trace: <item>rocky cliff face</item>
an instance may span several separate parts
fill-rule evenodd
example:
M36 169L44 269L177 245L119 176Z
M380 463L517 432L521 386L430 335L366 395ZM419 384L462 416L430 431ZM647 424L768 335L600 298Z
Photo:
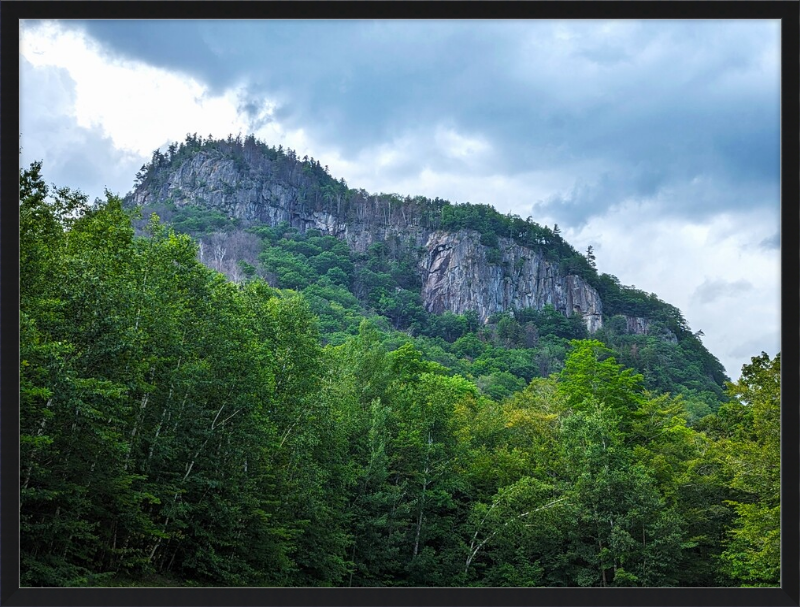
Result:
M322 208L303 193L303 176L300 171L278 176L277 164L253 154L244 165L213 151L198 151L174 170L160 171L156 183L146 183L134 190L127 198L128 203L134 205L151 205L170 200L177 206L198 205L219 210L229 216L242 220L245 224L262 223L272 226L285 222L303 232L314 229L347 241L352 250L364 253L372 243L402 237L407 243L417 247L422 246L427 238L427 232L411 221L403 221L402 209L386 210L376 198L364 200L363 208L356 209L356 217L345 221L341 214Z
M365 195L357 199L356 208L342 209L342 201L329 196L321 205L319 192L309 197L301 164L280 166L262 154L250 153L238 160L216 150L201 149L180 162L158 170L126 198L129 205L151 205L171 200L176 206L199 205L216 209L245 223L264 223L272 226L284 222L303 231L311 229L345 240L353 250L364 253L373 242L387 242L412 250L418 260L418 270L423 284L421 296L427 310L434 313L476 311L483 322L495 312L532 307L539 309L549 303L566 315L580 314L591 333L602 327L602 303L597 292L577 276L560 274L557 265L544 259L541 251L521 246L506 238L499 238L497 247L483 246L477 232L465 229L452 233L427 229L411 205L395 199Z
M663 329L659 331L655 330L652 322L650 319L642 317L624 316L626 323L626 331L628 334L641 335L657 335L669 343L676 344L678 343L677 337L671 331Z
M644 335L648 334L649 329L651 324L648 318L625 316L627 333Z
M579 277L559 274L556 265L543 259L540 252L520 246L505 238L498 239L499 260L493 263L487 259L490 249L480 244L480 235L474 231L462 230L455 233L437 231L430 234L425 245L427 254L421 264L423 271L422 299L428 312L441 313L448 310L457 314L476 309L483 321L493 313L511 309L535 308L540 310L549 303L566 315L580 314L591 333L602 327L602 303L596 291Z

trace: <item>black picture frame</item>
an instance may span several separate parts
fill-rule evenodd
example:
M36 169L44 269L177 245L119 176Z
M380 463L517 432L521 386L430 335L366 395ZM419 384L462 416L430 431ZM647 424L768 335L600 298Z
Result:
M691 1L593 2L585 1L541 2L60 2L6 1L0 4L0 28L2 92L2 193L0 278L2 289L0 366L2 370L1 483L0 538L0 604L4 606L45 605L242 605L464 605L621 605L800 606L800 569L798 465L800 453L798 330L797 317L800 312L800 275L797 232L800 221L799 167L800 67L800 3L791 1L721 1ZM781 113L781 187L782 449L782 547L780 588L532 588L383 588L379 589L307 588L18 588L19 415L19 217L13 200L17 194L19 115L19 19L137 19L162 18L222 19L309 18L449 19L556 19L780 19L782 64Z

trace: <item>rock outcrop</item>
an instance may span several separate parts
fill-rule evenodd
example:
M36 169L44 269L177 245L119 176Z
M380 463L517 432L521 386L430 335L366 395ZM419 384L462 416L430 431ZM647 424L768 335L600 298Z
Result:
M200 150L171 170L160 169L156 174L158 178L139 187L126 197L127 204L136 206L156 204L169 201L178 206L197 205L218 210L230 217L242 220L244 224L263 223L272 226L285 222L303 232L314 229L347 241L352 250L365 253L371 244L401 237L409 246L420 247L425 243L428 233L412 221L405 222L399 208L387 214L377 197L365 200L364 208L356 209L355 218L344 219L343 214L319 208L318 201L308 200L303 191L302 174L279 175L276 164L265 158L253 155L245 166L214 150Z
M540 252L520 246L506 238L498 238L499 260L493 263L487 258L490 248L480 244L480 235L475 231L462 230L454 233L437 231L430 234L425 245L428 254L422 262L424 270L422 292L422 298L427 310L434 313L476 311L484 322L491 314L511 309L535 308L540 310L549 303L566 315L580 314L591 333L602 327L602 303L596 291L578 276L559 274L557 265L544 259Z
M625 316L626 323L627 325L626 330L628 334L634 334L647 335L651 324L648 318L639 317Z
M663 327L655 328L659 326L654 324L650 319L643 317L624 316L626 323L626 331L628 334L641 335L654 335L659 337L670 344L678 344L677 336L671 331Z

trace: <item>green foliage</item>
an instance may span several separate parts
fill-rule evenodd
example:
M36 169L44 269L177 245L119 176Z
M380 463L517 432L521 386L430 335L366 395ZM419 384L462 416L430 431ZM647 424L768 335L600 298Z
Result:
M576 410L586 410L596 404L616 413L638 410L642 403L643 377L617 364L610 351L596 340L575 340L571 342L573 348L560 375L562 389L568 398L568 403Z
M541 311L531 308L514 312L514 316L519 323L532 322L535 326L540 337L551 335L566 339L584 339L587 335L586 328L581 317L576 314L567 317L560 313L550 304L546 304Z
M749 365L743 365L740 382L728 385L727 392L735 400L725 405L726 409L742 409L732 437L723 439L721 447L731 472L730 487L742 493L742 498L728 502L735 510L737 517L730 530L728 547L721 555L724 568L733 578L746 585L763 586L778 586L780 581L780 353L771 360L767 354L762 352L761 356L753 357Z
M190 234L196 236L209 235L215 232L232 230L239 226L239 221L234 218L230 218L218 210L196 205L188 205L175 209L170 223L176 233Z
M482 326L475 313L428 315L421 307L411 256L390 241L374 244L365 256L353 254L337 239L283 225L250 229L261 241L260 266L239 263L248 280L236 285L199 263L196 242L174 229L224 231L219 217L166 206L172 227L151 216L137 237L132 216L114 195L92 207L80 193L46 188L37 163L20 174L21 301L20 320L20 505L22 585L35 586L139 585L242 586L674 586L775 585L779 582L780 360L761 354L727 390L727 402L712 388L722 380L698 338L682 334L678 317L662 318L649 335L627 335L625 318L612 319L598 340L587 340L580 317L562 315L550 307L498 315ZM388 197L394 211L433 208L450 227L485 230L485 245L495 251L493 238L538 239L537 246L565 247L557 233L477 206ZM193 138L152 159L160 167L203 146L240 157L260 153L288 170L297 162L290 153L261 146L254 138L217 142ZM324 205L346 205L344 186L333 181L320 195ZM313 159L302 161L304 180L327 174Z
M318 273L307 263L307 258L302 254L289 251L275 247L265 249L259 258L264 269L271 275L275 276L275 285L281 288L300 290L313 284L319 277Z
M649 294L632 286L621 285L617 277L609 274L601 274L589 281L597 290L603 302L605 314L609 316L622 315L647 318L653 321L660 321L671 331L681 339L691 335L689 328L679 309L661 300L653 293Z
M330 410L319 403L319 337L307 305L297 297L282 296L256 280L240 290L198 263L196 244L151 220L148 239L134 238L131 220L115 197L69 221L60 221L41 187L21 191L21 206L54 219L50 231L23 227L23 236L48 264L28 262L23 266L23 285L42 285L36 292L24 287L21 314L21 471L22 582L26 585L91 585L117 574L139 576L162 571L201 582L225 585L335 583L345 574L340 555L347 540L340 514L342 495L322 490L342 475L324 462L339 450ZM51 263L60 274L59 280L41 280ZM322 532L330 553L313 553Z
M469 322L465 316L453 314L452 312L447 311L440 315L432 315L428 317L422 332L426 335L433 337L440 337L449 342L454 342L469 333Z
M488 375L484 375L477 378L476 383L483 393L496 400L502 400L508 397L524 388L525 384L524 380L519 378L507 371L498 371Z

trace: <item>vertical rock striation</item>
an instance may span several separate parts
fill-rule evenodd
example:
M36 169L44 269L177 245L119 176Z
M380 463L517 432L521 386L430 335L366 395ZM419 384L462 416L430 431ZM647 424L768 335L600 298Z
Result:
M425 245L428 254L421 263L423 271L422 299L427 310L434 313L449 311L459 314L471 310L477 311L483 322L493 313L514 309L534 308L541 309L549 303L566 315L580 314L591 333L602 327L602 303L597 292L578 276L559 274L557 265L544 259L540 251L520 246L506 238L498 239L499 256L495 253L495 262L488 260L490 248L480 244L480 235L475 231L462 230L454 233L437 231L430 234Z

